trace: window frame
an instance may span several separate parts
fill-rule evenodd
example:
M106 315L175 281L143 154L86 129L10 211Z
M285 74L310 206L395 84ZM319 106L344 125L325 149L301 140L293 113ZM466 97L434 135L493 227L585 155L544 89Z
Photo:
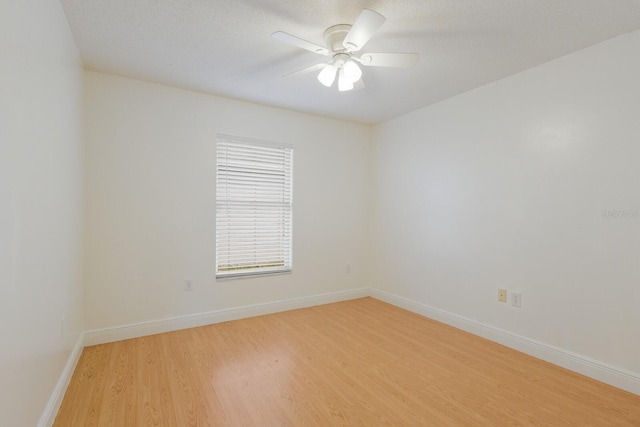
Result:
M215 270L216 280L221 280L256 277L291 273L293 269L293 177L294 149L293 145L251 138L241 137L224 134L216 134L216 205ZM279 235L282 230L282 235L273 239L282 245L277 248L282 251L282 266L268 266L262 267L249 265L233 269L221 270L221 258L227 257L227 262L231 263L234 257L233 238L228 236L233 232L227 231L227 238L224 245L221 243L224 239L220 237L223 233L220 216L223 210L227 218L232 217L228 203L240 203L244 208L253 205L254 221L260 214L255 211L260 209L261 203L257 201L231 201L233 195L228 186L225 195L221 197L220 192L221 169L227 167L225 184L229 186L229 159L238 160L238 156L230 156L228 151L221 155L221 148L223 144L229 149L230 144L236 150L240 147L245 147L250 154L259 155L261 147L263 151L282 150L282 193L282 223L272 227ZM269 169L264 165L260 170L260 161L252 165L267 175L278 169ZM275 202L266 206L262 203L263 215L272 214L268 211L280 202ZM259 233L269 228L262 225L254 227L254 237ZM269 251L261 252L254 246L246 250L253 251L253 256L269 253ZM257 186L264 185L267 181L263 178L255 180ZM221 156L227 163L221 165ZM220 207L221 203L228 204L225 208ZM231 227L232 218L226 224ZM224 246L224 253L221 257L222 246ZM237 165L230 168L243 168Z

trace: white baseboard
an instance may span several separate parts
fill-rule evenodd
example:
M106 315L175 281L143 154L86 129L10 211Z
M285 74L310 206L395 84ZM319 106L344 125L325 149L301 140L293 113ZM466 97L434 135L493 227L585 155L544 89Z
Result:
M360 289L341 291L252 305L243 306L201 313L113 327L86 331L84 335L84 342L86 346L95 345L127 339L218 323L228 321L308 307L366 297L370 295L369 287Z
M54 423L57 414L81 354L84 347L84 335L80 334L75 345L68 358L66 364L43 412L37 425L39 427L51 427Z
M554 364L600 381L618 388L640 395L640 375L563 349L494 327L415 301L384 291L372 288L369 296L466 331Z

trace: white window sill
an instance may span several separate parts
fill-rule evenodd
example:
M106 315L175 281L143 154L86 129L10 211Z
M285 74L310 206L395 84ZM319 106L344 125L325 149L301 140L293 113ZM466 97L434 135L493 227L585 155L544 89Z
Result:
M216 275L216 282L221 281L225 281L241 279L247 279L261 277L279 275L291 274L293 270L289 269L290 270L283 270L268 272L239 273L232 274Z

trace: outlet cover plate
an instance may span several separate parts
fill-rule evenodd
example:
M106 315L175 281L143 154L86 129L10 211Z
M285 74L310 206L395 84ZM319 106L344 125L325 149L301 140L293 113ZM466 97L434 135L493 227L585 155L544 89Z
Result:
M520 308L522 305L522 294L519 292L512 291L510 292L511 300L511 304L512 306Z

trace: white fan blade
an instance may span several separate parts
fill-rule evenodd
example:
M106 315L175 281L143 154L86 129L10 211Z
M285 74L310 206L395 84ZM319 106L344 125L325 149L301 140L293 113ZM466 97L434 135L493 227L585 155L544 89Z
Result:
M283 77L290 77L303 74L309 73L320 69L326 66L328 64L323 63L319 63L302 69L300 70L294 71L283 75Z
M382 25L386 20L386 18L377 12L367 9L363 9L361 13L345 38L342 45L351 52L359 51Z
M414 65L418 62L419 54L415 53L365 53L358 60L365 66L390 67L409 67Z
M315 53L323 55L329 55L329 50L325 48L310 42L289 34L284 32L279 31L274 33L270 36L274 39Z

